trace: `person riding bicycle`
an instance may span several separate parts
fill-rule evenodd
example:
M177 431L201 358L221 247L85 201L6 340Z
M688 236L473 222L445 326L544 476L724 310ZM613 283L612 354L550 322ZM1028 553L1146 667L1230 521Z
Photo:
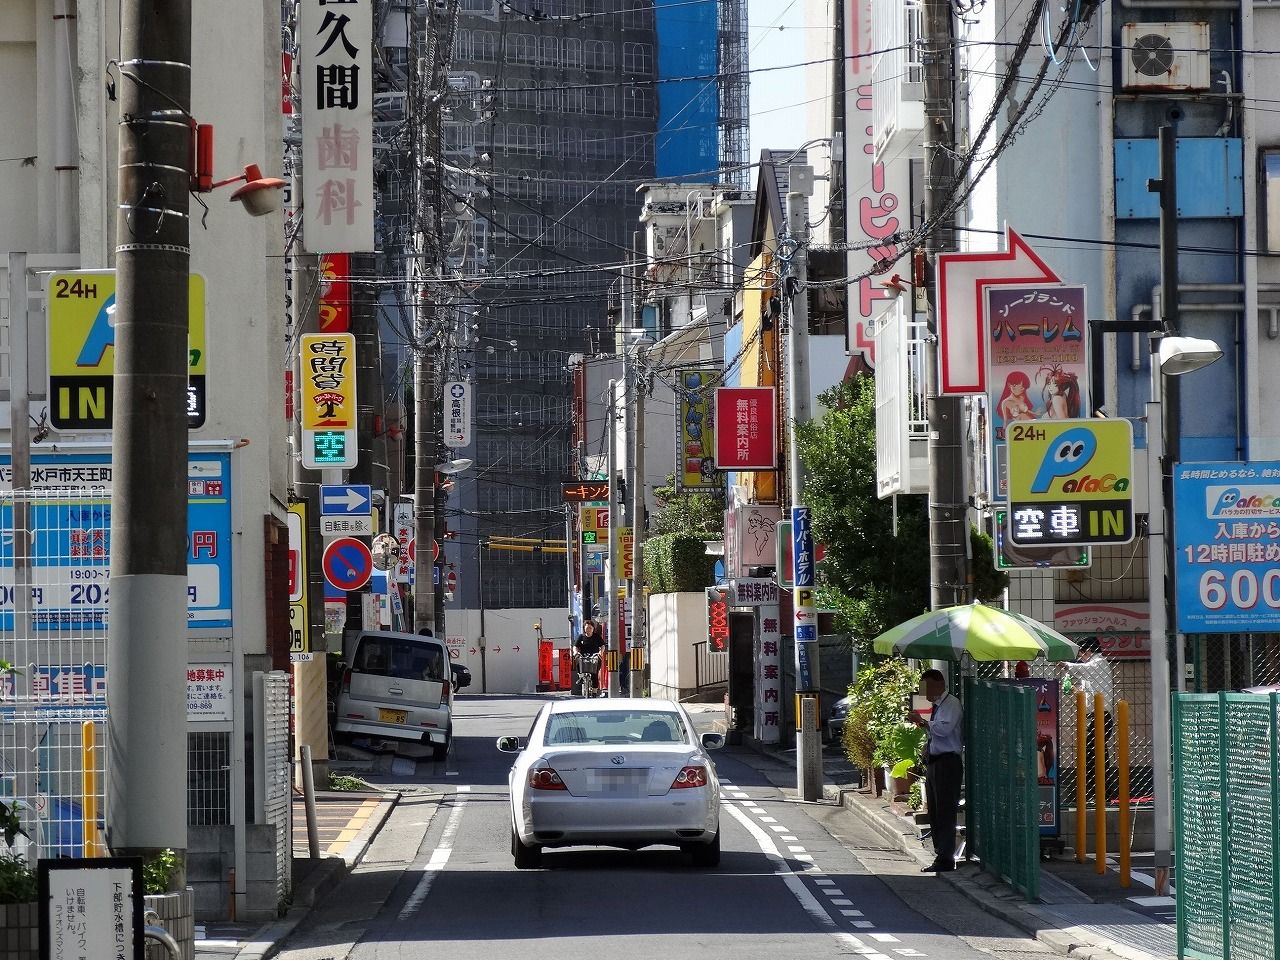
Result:
M583 633L578 636L573 645L581 671L583 662L594 656L597 660L596 669L592 677L592 693L600 688L599 671L600 655L606 644L597 624L593 619L588 618L584 621ZM580 692L588 696L588 690Z

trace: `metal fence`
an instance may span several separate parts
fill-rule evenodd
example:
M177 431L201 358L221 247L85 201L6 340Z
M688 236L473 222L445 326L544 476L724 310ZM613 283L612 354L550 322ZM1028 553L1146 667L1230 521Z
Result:
M728 652L714 652L710 650L708 641L694 642L695 689L701 690L707 687L726 684L728 679Z
M1038 899L1040 870L1039 795L1036 750L1036 695L1031 687L971 679L965 685L966 755L966 796L965 819L968 843L987 871L1000 876L1029 900Z
M1280 953L1280 834L1275 821L1280 805L1280 743L1276 734L1280 695L1221 694L1176 694L1173 707L1174 817L1178 879L1177 916L1178 956L1198 960L1274 960Z

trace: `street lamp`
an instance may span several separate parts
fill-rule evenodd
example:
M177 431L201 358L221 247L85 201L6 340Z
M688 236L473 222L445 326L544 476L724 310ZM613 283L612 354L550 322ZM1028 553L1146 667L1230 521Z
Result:
M1172 851L1171 693L1172 689L1169 660L1169 630L1176 630L1176 598L1173 551L1173 519L1168 507L1172 494L1172 466L1179 456L1179 416L1177 392L1165 379L1185 375L1215 362L1223 356L1221 348L1211 340L1179 336L1153 337L1152 400L1146 406L1148 461L1148 551L1147 562L1150 621L1154 819L1154 843L1157 895L1162 895L1167 883ZM1177 661L1182 663L1180 634ZM1166 393L1170 400L1167 409L1164 404Z

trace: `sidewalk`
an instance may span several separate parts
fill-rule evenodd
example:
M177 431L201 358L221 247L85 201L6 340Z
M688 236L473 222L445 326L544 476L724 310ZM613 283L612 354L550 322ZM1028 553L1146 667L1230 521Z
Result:
M220 922L197 925L196 960L262 960L273 955L282 941L300 924L315 904L340 883L364 858L373 840L401 798L400 793L317 793L317 820L322 858L315 862L309 858L304 805L301 795L295 796L293 807L294 830L293 887L291 906L284 917L261 924Z
M938 876L976 904L1062 954L1086 960L1172 960L1176 955L1176 925L1140 911L1156 900L1137 878L1129 889L1122 888L1114 868L1099 877L1091 860L1081 865L1073 859L1058 857L1042 862L1040 903L1030 903L1000 879L982 871L976 862L959 864L955 872ZM915 825L905 807L857 787L857 773L844 757L829 749L823 752L825 798L852 812L888 842L924 867L934 859L929 841L919 839ZM746 745L794 769L795 750L780 752L748 741ZM1172 899L1167 899L1167 915L1172 918Z

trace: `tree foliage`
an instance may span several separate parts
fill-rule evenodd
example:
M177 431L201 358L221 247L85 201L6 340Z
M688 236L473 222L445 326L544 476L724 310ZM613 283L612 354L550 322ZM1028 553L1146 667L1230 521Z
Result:
M811 509L814 536L827 546L826 558L819 568L824 580L820 601L837 609L839 625L863 645L884 630L929 608L929 553L926 497L903 495L898 497L896 535L894 531L893 502L877 498L876 479L874 380L869 376L861 376L833 387L819 398L827 409L821 417L796 427L805 469L805 502Z
M674 475L668 475L666 485L653 488L658 511L651 521L648 533L650 537L676 533L688 533L706 540L718 539L723 536L725 501L722 492L709 493L677 490Z

